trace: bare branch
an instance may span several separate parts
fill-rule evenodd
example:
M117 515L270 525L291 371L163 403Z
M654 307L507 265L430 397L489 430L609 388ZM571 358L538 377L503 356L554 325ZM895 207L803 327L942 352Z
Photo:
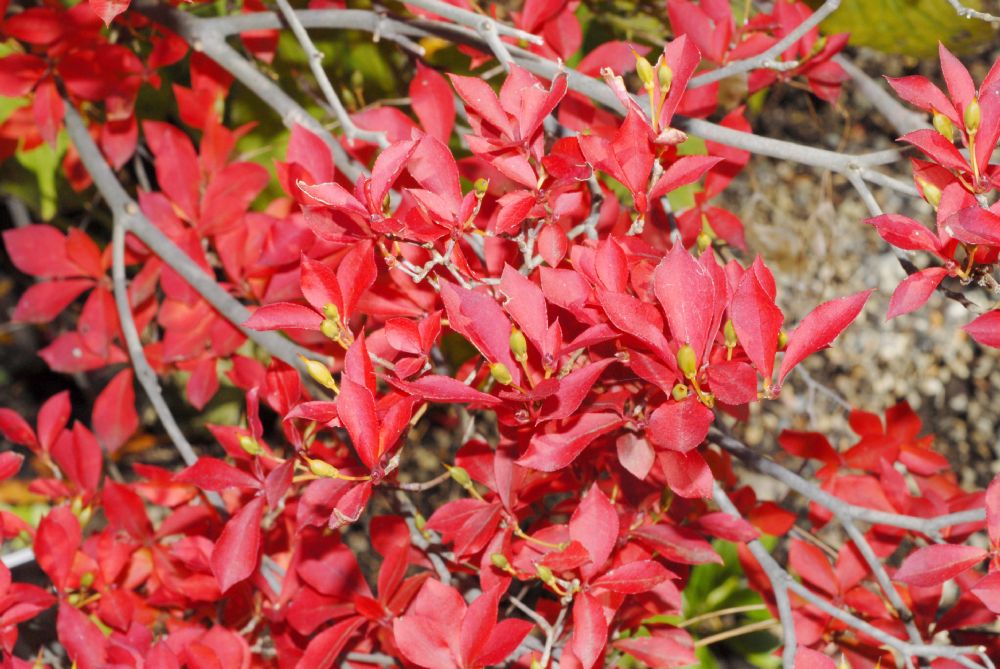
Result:
M293 9L287 0L276 0L282 15L306 54L310 68L327 102L332 109L347 138L352 141L356 139L377 144L383 148L388 147L388 141L384 132L369 131L358 128L354 123L332 85L323 67L323 54L318 50Z
M450 20L456 24L467 27L479 32L482 28L484 21L492 24L495 34L511 37L539 45L545 44L543 39L531 33L517 29L500 22L495 21L488 16L471 12L438 0L407 0L408 4L418 7Z
M298 357L299 352L314 357L315 353L299 347L274 332L259 332L241 326L251 316L246 307L226 292L213 277L207 274L187 255L142 214L137 205L120 184L88 132L76 109L68 101L65 105L66 129L96 187L109 206L115 219L120 221L127 231L133 233L155 254L175 271L225 318L238 328L250 339L273 355L305 373L304 365Z
M831 59L841 66L853 80L858 89L893 126L901 135L915 130L928 127L925 116L906 107L880 83L871 77L842 54L838 54Z
M974 10L966 6L959 0L947 0L948 2L960 17L968 19L976 19L994 24L1000 24L1000 17L996 16L992 14Z
M731 76L748 72L755 69L764 68L784 71L799 66L797 61L784 61L778 60L782 54L803 36L815 27L839 7L841 0L826 0L813 14L771 47L757 56L733 62L723 67L692 78L689 84L689 88L696 88L716 82Z

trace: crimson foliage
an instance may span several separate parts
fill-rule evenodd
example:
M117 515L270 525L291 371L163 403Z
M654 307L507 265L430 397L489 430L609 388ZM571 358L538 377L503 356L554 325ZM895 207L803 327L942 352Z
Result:
M843 451L817 433L784 431L776 442L814 476L811 482L746 450L727 431L780 393L796 365L830 345L862 312L871 290L820 303L793 327L786 323L774 276L762 258L747 259L742 222L714 200L747 165L754 144L743 106L723 107L714 74L748 62L747 95L785 81L804 81L821 100L836 101L847 75L834 58L848 38L799 29L812 15L803 3L778 0L771 11L736 21L729 0L667 1L673 37L651 63L644 48L608 41L546 80L529 72L543 62L576 59L582 39L574 1L529 0L505 18L540 38L525 51L493 21L419 1L405 10L424 19L395 31L468 27L462 48L475 68L499 58L507 69L496 88L479 75L444 74L420 61L410 86L409 111L378 105L342 120L347 131L376 131L383 144L332 136L315 123L292 124L286 155L273 166L282 194L274 198L267 167L234 156L246 128L227 128L221 111L234 74L248 84L247 62L175 8L92 0L87 5L0 8L0 28L14 51L0 59L0 95L30 98L0 126L0 157L58 138L65 121L73 146L62 166L74 189L96 188L112 208L123 249L75 226L27 225L2 234L13 265L38 280L20 296L13 320L47 324L73 306L70 322L39 354L55 372L116 371L94 402L91 422L73 421L67 392L48 399L32 425L11 410L0 408L0 432L23 451L0 453L0 480L17 474L26 453L40 472L30 489L52 502L37 528L3 510L2 539L28 541L48 584L17 583L0 567L0 634L4 668L36 666L14 655L20 623L56 606L56 634L65 654L79 669L242 667L576 668L692 665L697 643L679 617L692 566L723 562L712 541L736 542L744 576L784 627L785 657L801 667L832 667L835 654L855 668L894 664L894 654L935 658L935 666L973 666L1000 647L974 631L1000 613L1000 481L984 492L964 492L908 405L849 415L858 441ZM942 48L947 95L922 76L889 80L900 97L932 115L933 125L902 138L927 156L912 163L917 188L937 212L937 232L895 213L868 220L888 243L941 262L911 274L893 294L889 317L918 309L946 277L988 283L1000 246L1000 209L986 200L1000 184L1000 167L989 162L1000 135L1000 65L976 88L963 66ZM162 421L172 426L155 377L181 379L187 402L201 411L226 384L246 396L240 425L208 425L221 448L174 471L135 461L123 482L106 470L140 428L133 377L138 376ZM732 454L804 494L812 504L801 515L755 495ZM190 72L190 87L172 83L179 124L135 117L141 86L161 87L179 72ZM440 455L445 474L428 483L413 483L415 441L429 429L455 440ZM786 536L795 524L816 531L839 523L848 539L826 552L803 530L784 544L787 572L762 553L761 535ZM267 22L247 25L244 50L265 63L275 57L277 33ZM123 174L135 156L152 164L154 184L124 195L107 165ZM1000 346L995 310L965 327L980 344ZM718 130L703 146L688 140L687 127ZM449 480L462 493L447 500L429 490ZM334 2L315 3L330 20L348 17ZM694 186L693 201L679 208L677 193ZM697 118L720 117L720 125L689 126ZM89 133L73 131L82 109Z

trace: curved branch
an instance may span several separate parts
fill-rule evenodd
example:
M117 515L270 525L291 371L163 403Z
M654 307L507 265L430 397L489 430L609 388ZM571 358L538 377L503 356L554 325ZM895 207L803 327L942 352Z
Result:
M120 221L127 231L133 233L155 254L174 270L214 308L250 339L276 357L304 373L306 368L298 357L300 353L315 357L315 353L302 348L273 332L261 332L245 328L241 325L250 317L250 313L244 305L230 295L217 283L215 278L207 274L182 250L141 213L137 205L120 184L87 130L75 107L68 102L64 103L67 132L96 187L110 208L116 221Z

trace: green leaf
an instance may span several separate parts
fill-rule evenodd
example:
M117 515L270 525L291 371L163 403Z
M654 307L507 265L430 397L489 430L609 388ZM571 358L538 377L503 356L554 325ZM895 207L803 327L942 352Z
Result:
M826 33L851 32L851 45L869 47L889 53L920 57L936 56L938 40L951 50L959 53L968 51L986 42L996 40L996 32L987 22L961 18L946 0L844 0L841 6L822 25ZM966 7L978 10L982 8L980 0L963 0ZM817 0L810 0L810 5L819 6Z

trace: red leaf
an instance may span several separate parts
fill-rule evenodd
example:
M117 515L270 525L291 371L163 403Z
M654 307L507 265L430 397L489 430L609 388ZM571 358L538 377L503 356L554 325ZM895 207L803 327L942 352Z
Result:
M18 473L24 460L24 456L10 451L5 451L0 454L0 481L7 479Z
M743 362L737 361L724 361L719 363L712 363L707 370L707 374L711 391L720 402L735 406L755 401L757 397L757 374L751 366Z
M309 641L304 653L295 665L296 669L330 669L346 646L349 639L360 626L365 623L365 619L359 616L353 616L324 630Z
M435 70L417 61L417 70L409 86L409 93L413 110L426 132L443 143L447 144L453 129L456 112L451 89L443 76Z
M104 22L106 26L110 25L114 18L123 12L128 8L130 0L89 0L90 7L99 18Z
M948 273L947 269L939 267L932 267L920 271L906 277L895 289L890 300L887 316L887 320L912 312L922 307Z
M60 643L66 651L69 658L77 669L99 669L105 666L106 660L106 640L100 629L81 611L67 603L60 603L57 620L57 631Z
M734 294L729 311L740 344L764 380L766 385L770 384L772 376L779 335L784 316L774 303L774 299L765 291L754 272L747 271L743 276Z
M61 281L48 281L34 284L28 287L18 301L16 309L11 318L13 322L45 323L50 322L83 292L95 284L91 279L69 279Z
M805 647L801 647L796 650L794 669L836 669L837 666L833 659L820 652Z
M539 286L509 265L505 265L501 278L500 291L507 299L505 306L507 312L523 332L525 336L535 347L544 352L546 336L549 325L545 298Z
M585 591L575 596L572 610L573 618L573 632L571 640L571 649L579 661L583 669L590 669L595 666L602 655L608 634L607 622L604 615L603 607L598 600Z
M559 380L557 390L543 405L542 416L544 420L555 420L568 418L576 412L601 374L615 360L610 358L595 362L575 370Z
M202 233L208 235L224 232L237 222L257 196L267 184L269 177L267 170L259 164L242 162L228 165L212 175L202 198L199 228Z
M1000 572L995 572L988 575L976 583L970 590L992 613L1000 615Z
M705 362L706 348L716 333L712 331L717 310L715 283L713 277L703 265L695 260L681 244L676 244L658 265L654 275L654 285L656 296L664 310L672 339L679 345L687 344L694 348L699 366Z
M632 534L642 543L654 550L668 560L684 564L723 563L722 559L709 543L696 533L688 529L662 523L655 525L649 525L633 530Z
M389 381L395 386L406 392L423 399L436 402L459 403L467 403L483 405L495 405L501 403L500 399L475 389L454 378L442 375L429 374L410 382L395 380Z
M0 408L0 431L6 439L16 444L20 444L34 448L38 446L38 442L33 431L28 423L18 414L10 409L4 408Z
M32 90L47 70L46 62L37 56L28 54L11 54L0 59L0 96L14 98L24 96Z
M708 533L724 540L739 543L747 542L758 538L759 534L750 523L745 520L723 512L711 512L700 517L698 521L700 526Z
M476 660L478 665L486 667L501 665L511 654L515 652L521 643L535 625L527 621L518 619L507 619L499 622L493 629L491 636L483 646Z
M220 591L224 593L234 585L250 577L256 569L261 536L260 524L263 514L265 501L263 497L256 497L237 512L226 524L212 551L211 560L211 568L219 584Z
M987 517L987 524L988 534L992 545L1000 545L1000 475L997 475L991 482L987 488L985 495L985 505Z
M576 541L585 547L592 562L582 568L583 576L588 577L599 571L610 556L618 539L619 529L618 515L612 503L595 483L574 512L569 523L569 535L571 540Z
M945 168L963 172L969 172L969 165L952 143L934 129L921 129L909 133L900 138L900 140L911 144L926 154L933 160Z
M114 454L135 432L139 426L139 419L135 409L135 397L133 385L133 377L131 369L125 369L117 374L102 391L95 401L92 416L92 423L98 440L108 454Z
M787 346L778 376L779 387L791 369L809 355L829 345L858 315L874 288L824 303L811 311L789 336Z
M982 345L1000 349L1000 310L993 310L979 316L971 322L961 328L966 332L977 342Z
M967 545L935 544L919 549L905 558L901 566L894 576L894 580L916 587L933 587L959 575L979 563L987 556L987 552L981 548Z
M451 328L464 336L492 363L500 362L506 366L512 377L514 384L519 385L521 381L520 367L512 357L509 344L510 328L510 321L495 300L487 294L463 288L442 280L441 285L441 297L445 305Z
M654 450L647 440L630 432L626 432L618 437L616 441L616 448L619 461L624 468L636 478L645 479L655 462L656 454Z
M604 588L611 591L626 594L634 594L648 591L665 581L676 576L657 562L650 560L640 560L630 562L609 571L591 583L592 588Z
M885 214L874 218L869 218L865 222L875 227L880 236L891 245L906 250L919 250L937 253L941 244L936 236L923 225L907 217L896 214Z
M655 444L670 450L685 453L698 447L704 440L714 419L714 413L693 396L679 402L669 400L657 408L650 418L646 433L648 438Z
M952 237L968 244L1000 246L1000 216L977 205L973 205L959 210L947 218L944 222L943 229Z
M79 522L70 509L64 505L52 510L40 521L34 542L34 551L39 565L45 572L57 590L65 590L73 562L82 540L82 532Z
M342 378L340 393L336 402L339 416L346 429L359 456L367 468L373 469L377 463L380 449L379 426L374 397L367 388L347 378Z
M720 157L703 155L690 155L680 157L664 171L651 190L649 195L650 199L658 198L683 186L691 184L697 181L710 169L724 159Z
M706 498L711 497L713 477L711 470L704 458L697 450L682 452L666 450L658 452L657 456L661 466L665 473L668 487L676 494L687 499Z
M247 328L260 331L264 330L293 329L319 330L324 317L315 311L302 305L284 302L261 306L242 325Z
M172 478L176 482L190 484L207 491L220 492L229 488L252 489L260 488L260 482L255 477L216 458L200 457L197 462L178 473Z
M789 552L789 564L793 570L799 574L805 582L831 596L837 595L838 590L838 580L837 575L824 554L818 547L799 540L793 539Z
M88 492L96 492L100 479L103 466L103 454L95 436L81 423L75 422L72 431L64 431L51 449L52 457L69 479L84 490Z
M614 293L598 289L596 293L601 305L612 325L618 329L642 341L662 358L666 360L673 358L663 334L663 322L655 306L642 302L626 293Z
M141 498L127 486L109 480L104 487L102 494L103 507L110 527L115 530L120 530L125 532L134 539L142 540L150 536L152 532L152 527L149 521L144 504Z
M669 669L697 664L693 643L686 631L669 629L653 636L625 638L615 641L613 645L631 655L652 669Z
M594 439L615 429L622 424L622 420L618 415L609 413L586 413L581 416L571 428L557 432L536 435L532 437L527 450L517 461L519 465L546 472L553 472L568 466Z
M200 359L192 371L185 388L188 400L196 409L202 410L217 392L219 385L219 378L217 372L216 358L211 357Z
M53 277L57 278L81 276L82 272L69 258L66 252L66 237L53 226L39 224L6 230L2 234L7 251L12 263L22 272L37 277ZM39 253L37 249L45 249L45 253Z
M961 121L955 113L954 106L940 89L923 76L915 75L896 78L884 77L900 98L925 111L934 110L946 115L957 125Z

